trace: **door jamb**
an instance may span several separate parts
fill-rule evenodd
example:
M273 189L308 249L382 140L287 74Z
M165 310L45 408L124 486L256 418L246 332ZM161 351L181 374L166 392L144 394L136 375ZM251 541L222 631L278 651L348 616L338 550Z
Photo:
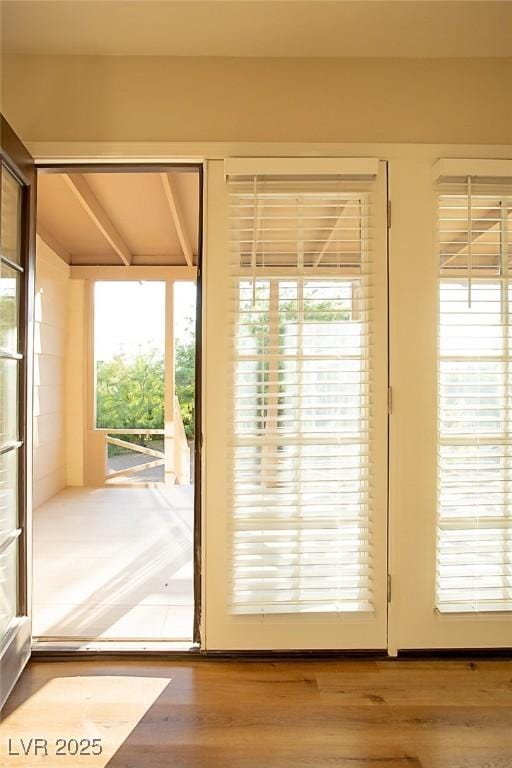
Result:
M203 380L202 369L204 359L202 345L202 325L203 321L202 282L203 249L205 240L204 231L205 160L176 159L162 162L139 162L128 158L117 163L92 161L89 165L85 160L73 162L63 162L47 160L36 162L36 187L39 173L63 174L68 173L161 173L173 170L188 172L199 172L199 207L197 272L196 315L195 400L195 428L196 438L194 444L194 525L193 564L194 576L193 587L194 597L193 644L202 648L202 595L203 568L202 555L203 502L204 492L202 485L203 438L202 415L203 392L202 387Z
M15 622L7 631L0 647L0 659L5 668L5 687L0 686L0 709L7 698L30 654L31 634L31 556L32 484L29 479L32 475L32 428L33 412L32 401L33 367L33 326L35 271L35 237L36 213L37 174L33 158L4 117L0 114L0 131L2 139L1 162L20 183L22 188L21 211L21 221L26 223L21 230L20 244L23 270L23 277L18 314L19 349L23 356L18 368L18 438L21 443L18 455L18 526L22 531L18 544L17 572L18 590Z

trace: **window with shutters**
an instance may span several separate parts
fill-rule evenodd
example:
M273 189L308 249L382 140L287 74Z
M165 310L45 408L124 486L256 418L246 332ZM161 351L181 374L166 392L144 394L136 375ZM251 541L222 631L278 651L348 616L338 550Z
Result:
M369 290L371 227L371 184L341 179L248 179L230 179L229 197L233 262L233 443L231 451L232 529L231 614L372 612L371 468L369 460L370 422L371 298Z
M438 403L438 515L437 608L442 612L512 611L512 406L511 371L512 358L510 314L512 307L512 283L510 270L512 235L512 184L468 178L462 186L443 184L439 196L439 233L440 255Z

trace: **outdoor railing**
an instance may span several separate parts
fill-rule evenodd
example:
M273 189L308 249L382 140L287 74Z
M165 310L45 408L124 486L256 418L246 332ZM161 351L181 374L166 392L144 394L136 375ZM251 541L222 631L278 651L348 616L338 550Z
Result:
M170 437L166 434L164 429L130 429L122 428L105 430L105 457L106 463L105 482L109 484L123 482L138 482L134 475L161 467L165 467L162 478L153 478L154 483L163 480L168 483L190 484L190 450L186 435L179 403L176 396L174 404L174 418L173 422L174 434ZM132 455L136 454L154 459L115 469L109 469L108 446L113 446L130 451ZM164 450L137 444L120 436L138 435L142 437L159 436L163 437ZM139 482L145 479L141 478Z
M108 446L110 445L126 449L134 453L142 454L144 456L156 457L154 461L146 461L116 470L107 470L106 480L110 481L116 478L131 478L132 475L143 471L147 471L161 466L165 466L165 452L134 443L120 438L112 437L112 435L118 434L127 435L131 434L144 436L155 435L160 435L164 436L164 430L151 430L143 431L118 429L112 430L106 435L107 455L108 462Z

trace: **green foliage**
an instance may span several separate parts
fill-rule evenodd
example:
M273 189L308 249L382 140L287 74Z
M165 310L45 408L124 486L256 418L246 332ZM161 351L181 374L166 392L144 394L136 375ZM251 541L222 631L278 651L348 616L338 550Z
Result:
M271 317L269 287L258 285L250 298L241 298L240 305L244 313L244 330L254 337L256 342L256 355L261 356L258 362L258 381L256 385L256 401L259 405L258 419L253 422L253 428L258 431L267 418L268 410L263 406L269 399L268 383L271 370L277 371L278 379L274 394L277 399L278 413L279 418L283 415L283 411L285 387L281 376L285 370L284 360L271 361L264 356L268 346L283 348L286 337L287 326L294 326L301 320L305 325L324 324L335 324L351 322L353 317L350 301L341 297L335 298L326 298L323 288L309 290L302 303L302 318L299 314L299 304L293 288L291 297L284 301L285 291L279 295L279 302L277 316Z
M318 323L345 322L350 320L351 316L350 311L346 303L341 300L323 300L317 298L313 292L304 302L303 309L303 321L306 323ZM283 330L283 324L297 322L299 318L298 313L297 301L289 301L280 304L280 329Z
M195 432L195 344L193 341L185 344L178 342L176 346L175 375L175 380L176 394L179 401L185 432L188 440L193 440Z
M117 355L110 361L99 361L97 368L97 424L98 428L157 429L164 429L164 360L157 350L149 350L131 359L121 354Z
M122 429L164 429L164 382L165 366L163 356L153 348L130 359L121 354L117 355L110 361L98 361L97 372L97 426L101 428ZM187 438L192 441L194 435L195 348L194 343L182 344L178 342L176 352L175 384ZM141 442L139 434L122 438L130 442Z
M303 322L308 323L316 323L347 322L351 320L350 302L340 298L328 299L322 298L322 289L310 291L303 303ZM245 298L241 300L241 308L245 313L244 321L253 335L260 335L262 331L269 332L270 319L268 290L263 286L257 286L255 291L254 298ZM296 323L299 318L297 298L291 298L284 302L280 296L278 318L279 334L283 334L286 323Z

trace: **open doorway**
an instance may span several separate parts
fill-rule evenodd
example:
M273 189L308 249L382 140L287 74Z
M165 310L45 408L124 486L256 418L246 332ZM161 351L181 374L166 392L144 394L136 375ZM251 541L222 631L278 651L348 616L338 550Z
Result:
M196 380L196 280L200 254L201 172L196 166L152 170L55 169L40 173L36 262L36 309L34 449L34 559L33 628L36 641L81 645L93 642L178 643L190 648L194 638L198 546L196 540L199 491L195 483L197 399Z

